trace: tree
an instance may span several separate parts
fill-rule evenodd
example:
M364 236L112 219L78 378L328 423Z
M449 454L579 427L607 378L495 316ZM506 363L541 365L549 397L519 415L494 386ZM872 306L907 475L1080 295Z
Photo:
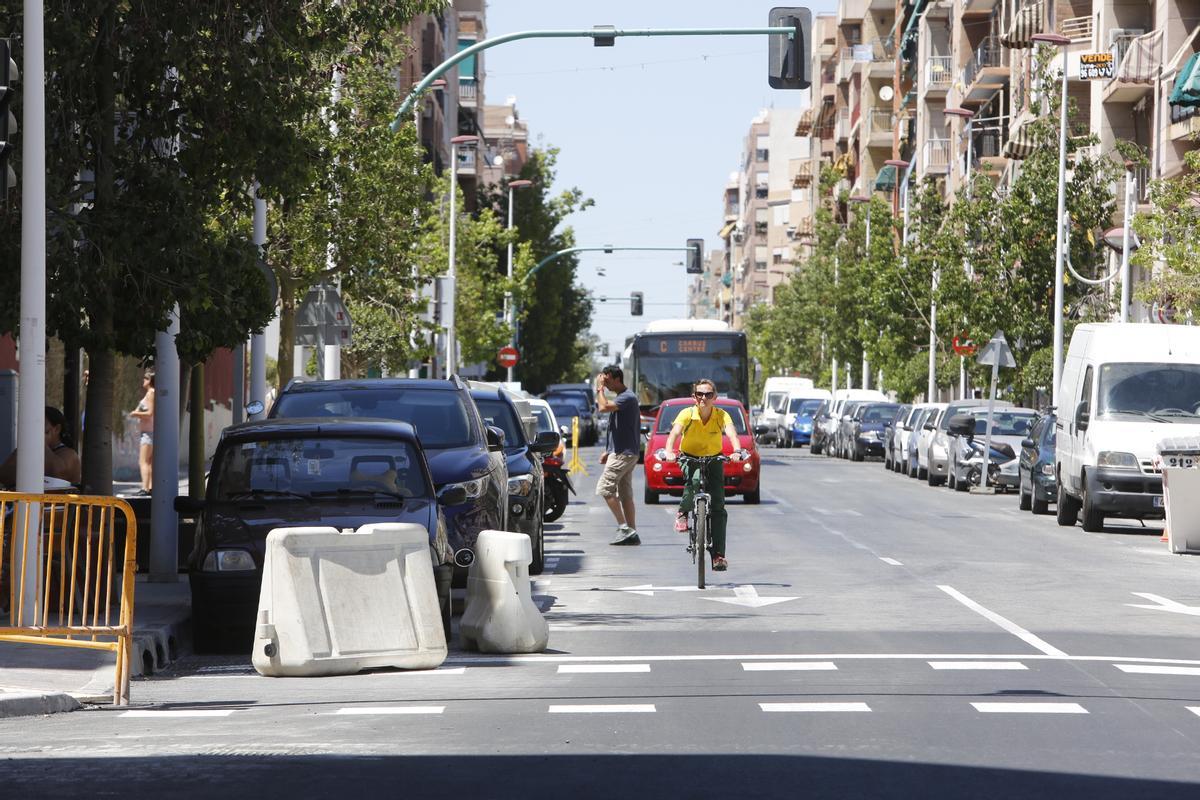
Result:
M1150 185L1150 210L1136 215L1133 226L1142 244L1131 260L1132 264L1152 274L1152 279L1138 286L1137 295L1139 299L1162 312L1164 318L1172 319L1200 312L1200 261L1195 257L1200 247L1200 152L1195 150L1184 153L1185 169L1182 174L1168 179L1154 180Z

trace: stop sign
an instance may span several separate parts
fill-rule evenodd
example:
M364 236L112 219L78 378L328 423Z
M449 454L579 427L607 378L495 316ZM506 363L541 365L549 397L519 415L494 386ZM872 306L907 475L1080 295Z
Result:
M505 346L498 351L497 360L499 365L506 368L513 367L519 362L519 354L517 348L510 346Z

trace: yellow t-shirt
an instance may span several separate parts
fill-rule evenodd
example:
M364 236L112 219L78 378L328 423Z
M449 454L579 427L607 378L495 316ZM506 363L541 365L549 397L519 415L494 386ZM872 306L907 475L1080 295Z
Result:
M701 420L698 408L694 406L684 410L676 417L675 424L682 426L683 431L679 449L686 454L699 457L717 455L722 452L722 441L725 427L731 423L731 418L723 409L714 408L707 423Z

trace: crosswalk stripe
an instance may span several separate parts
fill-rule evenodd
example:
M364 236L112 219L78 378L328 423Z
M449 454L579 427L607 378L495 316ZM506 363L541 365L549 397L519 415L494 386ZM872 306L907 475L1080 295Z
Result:
M651 671L650 664L559 664L557 670L559 674L566 673L647 673Z
M764 712L868 712L872 710L866 703L858 702L800 702L798 703L759 703L760 709Z
M836 670L837 666L832 662L825 661L823 662L743 662L741 666L746 672L759 671L819 671Z
M132 710L123 712L119 716L125 718L177 718L200 717L226 717L234 713L234 709L228 709L214 710Z
M1087 710L1076 703L1024 702L974 702L970 704L978 711L982 713L1024 713L1065 714L1088 714Z
M590 704L588 705L551 705L547 708L549 713L656 713L656 707L652 704Z
M1115 664L1116 668L1126 673L1172 675L1179 675L1200 676L1200 668L1192 667L1145 665Z
M1026 670L1027 668L1023 663L1011 661L929 661L929 666L936 670Z
M444 713L445 706L399 706L395 707L346 707L338 709L334 715L354 715L358 716L369 715L435 715Z

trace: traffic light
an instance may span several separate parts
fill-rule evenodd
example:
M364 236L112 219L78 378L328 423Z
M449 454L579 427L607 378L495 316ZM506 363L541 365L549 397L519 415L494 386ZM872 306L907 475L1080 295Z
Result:
M16 185L16 175L10 164L10 158L15 146L12 141L18 130L16 118L10 108L15 94L15 85L19 77L16 63L11 54L11 42L6 39L0 39L0 182L0 193L7 202L7 191Z
M703 265L704 243L704 239L687 239L686 273L691 274L703 274Z
M769 13L769 27L783 27L794 28L793 36L769 35L769 86L775 89L808 89L811 84L811 10L805 7L774 7Z
M643 310L644 292L632 292L630 297L631 301L631 315L636 316L643 316Z

